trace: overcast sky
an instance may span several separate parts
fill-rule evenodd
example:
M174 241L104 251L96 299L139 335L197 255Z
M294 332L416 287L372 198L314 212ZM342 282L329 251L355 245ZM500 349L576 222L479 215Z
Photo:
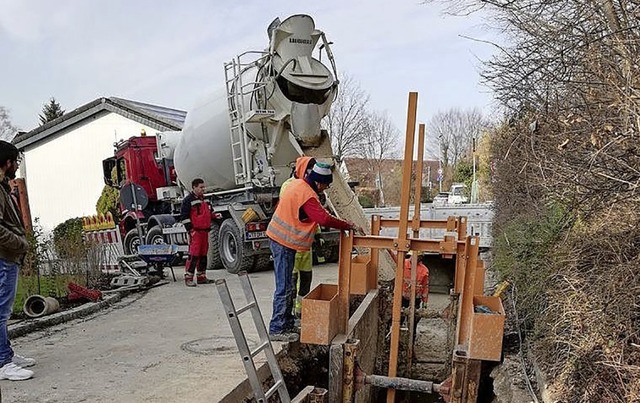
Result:
M408 91L419 91L419 120L425 121L437 111L457 107L478 107L490 112L491 93L479 83L479 59L487 59L493 51L491 47L462 37L487 38L492 36L484 27L480 16L464 17L443 16L440 6L422 4L420 0L318 1L248 1L72 0L0 0L0 104L9 109L13 124L26 131L36 128L43 104L53 95L68 111L102 96L115 96L187 110L205 93L224 85L222 64L240 52L252 49L261 50L267 46L266 28L273 19L299 13L310 14L332 43L338 70L352 76L371 97L371 104L376 110L387 111L400 130L404 131Z

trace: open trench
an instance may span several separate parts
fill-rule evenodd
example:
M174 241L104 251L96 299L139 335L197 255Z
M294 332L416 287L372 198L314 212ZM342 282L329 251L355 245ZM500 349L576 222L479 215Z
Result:
M401 331L401 344L398 369L398 376L441 383L451 372L450 364L456 324L451 320L440 317L429 317L420 320L417 327L412 365L408 367L407 351L408 331ZM308 385L329 389L330 356L330 348L326 346L303 345L296 343L288 346L277 358L291 397ZM373 362L373 373L384 375L388 374L389 340L387 336L390 327L393 293L392 288L395 265L389 254L382 251L379 264L379 288L376 302L377 312L377 328L371 330L378 333L374 338L378 347L359 353L366 355L375 354L375 357L362 357L363 361ZM433 312L443 312L450 302L449 291L453 286L455 259L444 259L439 255L428 256L426 263L430 270L430 293L427 310ZM333 187L327 192L335 213L340 217L357 223L364 228L369 228L370 223L347 183L341 175L335 175ZM482 373L478 403L494 402L493 387L489 373L491 369L487 364ZM429 395L414 393L398 392L395 401L404 402L420 401L431 402L443 402L442 398L437 394ZM329 140L324 142L315 148L305 148L305 154L321 160L332 160L333 154ZM356 402L386 402L386 389L380 390L373 388L364 393L356 393ZM362 298L352 297L350 314L353 314ZM266 389L274 382L269 379L264 382ZM279 398L273 398L269 401L278 402Z
M408 330L401 331L401 345L398 370L398 376L425 381L442 382L450 373L452 341L455 325L452 321L435 315L444 311L450 303L448 292L452 279L450 267L453 261L446 261L434 256L433 260L427 260L427 264L431 271L431 287L427 308L430 317L419 319L411 368L407 368L407 356ZM330 364L330 347L296 343L289 343L278 356L278 362L290 395L292 398L308 385L330 390L329 380ZM389 341L386 337L390 321L393 295L391 282L380 282L376 299L377 319L377 350L374 357L363 357L362 360L374 358L374 371L368 372L386 376L388 370L389 348ZM493 392L494 386L490 374L496 364L483 362L478 403L500 402L513 400L496 399ZM438 394L423 394L397 391L396 402L445 402ZM373 388L368 394L357 393L355 402L386 402L386 389ZM363 296L352 296L350 310L352 316L362 303ZM251 389L247 389L244 400L235 399L223 400L223 402L256 401L248 397ZM273 384L273 379L265 377L263 384L265 391ZM272 397L269 402L281 401L276 397ZM509 384L509 378L502 381ZM368 351L359 353L366 355Z

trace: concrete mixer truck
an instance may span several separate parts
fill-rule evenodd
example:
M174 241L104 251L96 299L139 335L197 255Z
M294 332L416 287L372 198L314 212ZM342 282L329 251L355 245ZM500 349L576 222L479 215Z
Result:
M193 178L202 178L208 186L206 196L213 207L215 218L210 233L209 268L224 268L234 273L244 270L259 269L268 264L270 254L265 231L277 203L280 186L289 176L296 158L304 153L304 148L317 146L329 137L321 127L321 121L328 113L337 93L338 81L333 55L324 33L316 29L313 19L307 15L294 15L282 21L275 19L267 29L269 45L265 51L246 51L224 65L224 88L205 98L188 112L182 131L158 133L155 137L134 137L116 144L115 156L103 161L105 183L120 189L122 216L120 226L126 253L133 254L139 244L167 243L187 245L186 231L177 221L181 199L189 190ZM323 238L331 259L337 257L337 232L331 232ZM318 47L318 59L312 53Z

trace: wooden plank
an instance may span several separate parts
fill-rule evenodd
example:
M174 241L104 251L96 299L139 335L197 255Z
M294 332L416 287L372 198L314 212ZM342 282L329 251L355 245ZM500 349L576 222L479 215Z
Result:
M420 222L421 200L422 179L424 148L425 128L425 124L420 124L418 138L418 155L417 159L414 201L414 216L412 222L412 234L413 238L420 238ZM417 264L418 260L417 253L414 253L411 260L410 293L408 324L409 337L407 357L407 368L411 369L413 353L413 348L415 316L415 312L417 269Z
M343 382L343 370L344 348L343 344L346 340L346 335L340 335L335 339L342 338L342 340L334 340L334 343L330 346L329 367L329 382L328 386L329 400L333 402L342 402Z
M465 248L467 257L464 268L464 278L463 289L460 298L458 325L457 344L463 345L468 347L472 316L473 314L473 299L475 287L475 281L477 269L477 265L479 245L479 237L474 237L468 236Z
M338 313L339 317L338 322L338 333L343 335L347 331L349 319L350 284L352 265L353 232L349 231L341 231L340 244L340 249L338 275Z

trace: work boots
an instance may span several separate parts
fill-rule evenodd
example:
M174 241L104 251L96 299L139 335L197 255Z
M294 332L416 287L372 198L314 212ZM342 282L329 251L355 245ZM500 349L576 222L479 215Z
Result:
M201 256L203 257L199 257L198 261L197 272L197 284L206 284L211 283L214 281L207 279L206 275L207 263L207 256Z
M185 284L188 287L195 287L196 285L196 283L194 281L194 275L191 273L186 272L184 276Z
M208 284L213 282L213 280L209 280L206 276L206 273L204 272L198 272L196 277L197 283L198 284Z

